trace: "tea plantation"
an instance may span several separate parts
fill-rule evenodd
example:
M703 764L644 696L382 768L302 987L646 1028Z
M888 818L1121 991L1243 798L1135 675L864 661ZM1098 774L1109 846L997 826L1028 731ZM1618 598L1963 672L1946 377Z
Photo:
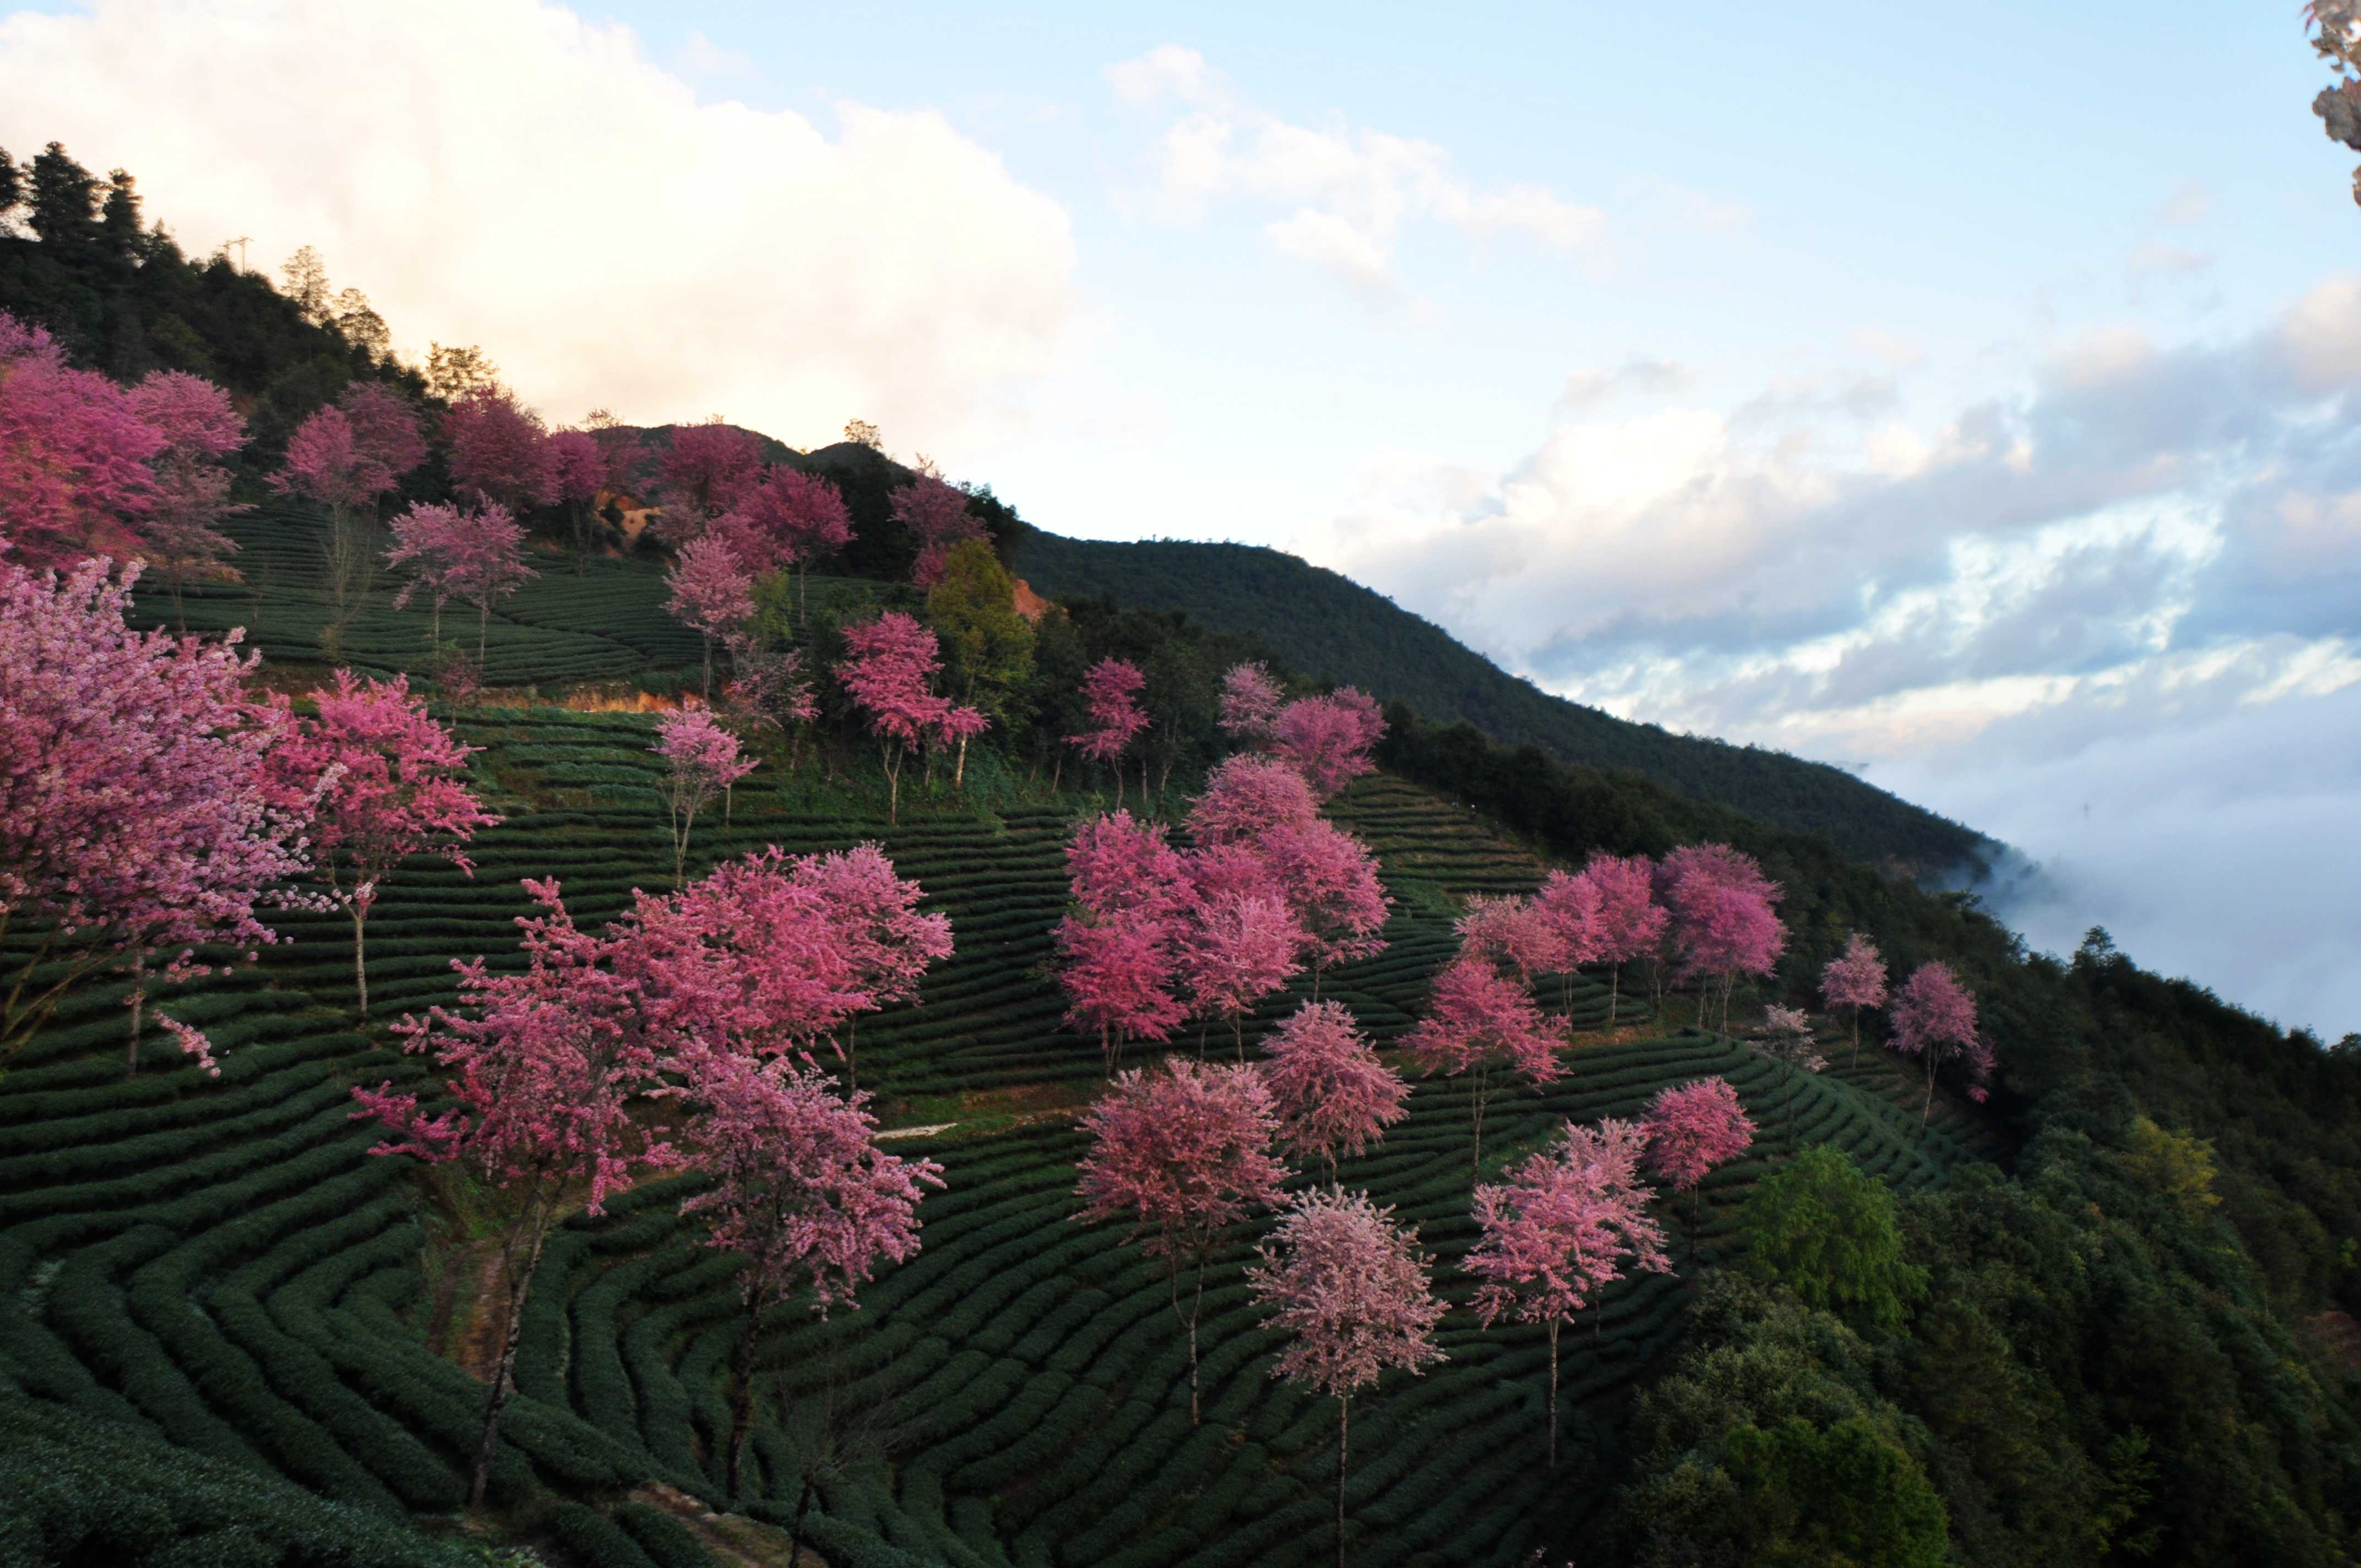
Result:
M838 1564L1233 1563L1326 1561L1334 1410L1279 1383L1243 1284L1244 1240L1221 1258L1206 1287L1203 1426L1189 1425L1183 1347L1161 1280L1111 1231L1072 1225L1076 1108L1100 1079L1096 1045L1060 1029L1059 996L1039 972L1064 896L1061 847L1079 804L1045 797L989 811L940 798L889 828L851 784L822 784L811 765L784 787L757 773L697 836L698 862L770 841L801 851L876 838L954 921L959 948L911 1006L859 1031L858 1073L891 1122L928 1129L894 1146L941 1160L950 1184L923 1206L925 1251L825 1321L791 1313L767 1340L746 1514L785 1525L814 1477L806 1532ZM350 1084L425 1076L350 1017L350 932L338 916L282 918L291 939L170 997L223 1047L221 1078L204 1079L151 1030L140 1075L126 1082L120 992L85 992L0 1080L0 1390L115 1423L386 1519L456 1511L483 1392L462 1361L486 1251L410 1160L369 1157L378 1135L348 1115ZM1974 1127L1947 1111L1922 1135L1913 1087L1883 1059L1810 1077L1716 1035L1630 1024L1578 1034L1558 1084L1500 1092L1487 1123L1488 1164L1540 1143L1562 1119L1631 1113L1658 1088L1711 1072L1729 1076L1764 1131L1751 1158L1711 1178L1680 1276L1624 1282L1566 1343L1562 1468L1543 1470L1543 1334L1453 1314L1441 1338L1449 1362L1359 1402L1349 1500L1354 1552L1370 1563L1510 1563L1577 1543L1612 1472L1626 1396L1676 1344L1694 1272L1729 1248L1734 1207L1756 1178L1802 1141L1832 1141L1901 1189L1923 1186L1979 1152ZM647 1183L557 1236L535 1282L493 1493L555 1559L633 1564L713 1560L662 1512L623 1499L653 1483L721 1508L726 1374L741 1315L730 1269L675 1214L687 1178ZM472 879L435 863L408 865L390 884L370 926L372 1026L452 997L454 955L513 955L522 875L556 875L586 924L670 872L648 718L545 707L482 707L458 717L502 825L479 838ZM1406 1027L1452 940L1458 895L1532 886L1543 868L1445 800L1383 776L1361 781L1333 809L1379 852L1395 905L1386 952L1324 980L1382 1043ZM1416 1223L1455 1304L1471 1293L1453 1266L1472 1243L1464 1088L1420 1082L1408 1122L1338 1174ZM530 600L500 622L494 657L535 678L636 666L678 641L645 606L647 574L601 576L569 589L610 594L598 634L532 625ZM1606 986L1585 981L1576 1021L1605 1024ZM258 558L279 524L264 518L248 538ZM1250 1036L1295 1003L1267 1004ZM534 1515L544 1491L576 1502Z

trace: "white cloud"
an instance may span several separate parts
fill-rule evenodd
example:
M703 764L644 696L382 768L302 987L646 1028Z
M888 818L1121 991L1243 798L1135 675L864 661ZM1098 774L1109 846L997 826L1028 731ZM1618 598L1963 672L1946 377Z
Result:
M1177 104L1181 111L1157 143L1155 205L1168 221L1193 221L1213 201L1235 198L1289 209L1289 216L1268 223L1265 234L1281 252L1311 262L1371 296L1389 296L1397 287L1392 258L1404 231L1416 223L1440 224L1479 240L1515 235L1561 253L1593 253L1607 227L1603 214L1531 183L1480 190L1457 175L1445 150L1431 142L1344 125L1323 128L1292 123L1245 102L1197 50L1170 44L1105 68L1106 80L1118 99L1143 111Z
M1074 249L1065 212L936 115L838 104L831 135L796 114L698 102L688 83L652 63L631 33L534 0L419 0L401 5L316 5L283 0L102 0L82 16L17 13L0 20L0 143L61 140L88 165L132 169L150 206L195 252L250 234L257 265L315 245L337 283L365 289L411 353L435 340L482 343L522 394L561 421L600 404L641 422L695 418L715 410L802 445L827 440L852 415L878 422L894 445L957 456L1010 417L1008 391L1058 364L1071 310Z
M746 50L716 44L700 30L692 29L677 52L676 61L681 72L693 77L742 77L756 74L756 68L752 56Z

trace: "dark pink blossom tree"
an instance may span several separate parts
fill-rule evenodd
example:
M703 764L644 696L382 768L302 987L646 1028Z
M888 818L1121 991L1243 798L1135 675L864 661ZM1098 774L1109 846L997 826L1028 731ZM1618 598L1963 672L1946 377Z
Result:
M162 434L140 417L132 394L96 372L72 368L49 332L0 311L0 556L23 568L62 566L103 549L126 550L154 499L154 479L148 465L166 444Z
M1637 1179L1636 1165L1644 1139L1636 1127L1609 1118L1595 1131L1569 1122L1558 1144L1532 1155L1508 1172L1504 1183L1477 1186L1473 1212L1482 1235L1462 1266L1481 1282L1475 1303L1487 1328L1503 1315L1545 1325L1550 1347L1547 1407L1548 1462L1554 1468L1558 1423L1555 1416L1560 1330L1622 1273L1619 1264L1629 1256L1637 1267L1669 1273L1661 1228L1644 1212L1651 1190Z
M1070 916L1061 920L1054 934L1060 959L1058 981L1069 1000L1064 1020L1079 1032L1097 1034L1106 1072L1114 1075L1126 1045L1135 1040L1167 1041L1188 1013L1176 992L1180 976L1169 928L1164 923L1131 915L1088 922Z
M1317 804L1301 773L1283 762L1251 755L1237 755L1223 761L1209 773L1205 789L1191 805L1188 817L1190 830L1198 844L1207 846L1257 842L1275 829L1301 828L1317 817Z
M1620 976L1622 964L1653 954L1662 946L1671 914L1654 900L1653 866L1645 857L1616 857L1594 853L1577 877L1589 886L1596 904L1594 960L1610 965L1610 1027L1616 1020L1620 1008Z
M1640 1124L1647 1142L1646 1168L1664 1180L1675 1193L1695 1192L1709 1171L1743 1153L1752 1143L1757 1127L1744 1111L1734 1088L1724 1079L1717 1076L1658 1091L1642 1114Z
M1226 893L1194 901L1178 930L1174 945L1180 985L1191 1014L1203 1021L1225 1021L1233 1030L1235 1059L1244 1061L1242 1019L1261 998L1281 989L1299 970L1306 933L1283 900L1276 896Z
M105 969L143 970L148 955L207 942L258 944L276 939L256 911L308 868L302 837L312 801L282 794L271 761L290 725L284 703L254 700L243 685L258 661L236 655L236 631L218 645L129 630L124 620L138 570L91 558L60 576L0 565L0 931L13 972L0 999L0 1066L16 1053L72 989ZM203 1036L176 1030L184 1047L203 1047ZM202 971L175 963L170 978Z
M1922 1112L1922 1126L1931 1116L1931 1098L1938 1069L1944 1061L1958 1057L1965 1066L1971 1099L1980 1103L1988 1097L1984 1085L1994 1064L1992 1051L1980 1038L1975 1001L1947 963L1935 959L1918 967L1896 992L1891 1013L1892 1035L1888 1046L1900 1054L1923 1058L1927 1068L1927 1090Z
M728 639L732 675L722 690L724 704L751 722L771 726L795 737L790 755L790 773L797 772L804 729L818 718L818 705L800 649L774 643L743 629Z
M811 564L840 552L853 537L851 513L834 483L782 464L767 468L760 481L749 488L713 529L730 541L755 570L764 572L799 566L797 620L807 620L807 583Z
M710 711L701 708L685 708L672 713L659 723L657 744L651 749L664 758L669 769L660 790L665 798L675 851L675 887L681 886L695 819L715 799L759 764L741 755L737 738L716 721Z
M851 850L812 857L797 869L797 882L818 896L838 948L847 961L865 1005L848 1017L848 1037L840 1055L846 1063L849 1086L857 1088L857 1014L918 1001L922 981L931 965L952 955L953 940L950 916L917 910L924 891L916 880L900 877L879 844L865 841Z
M676 563L665 578L668 593L666 610L676 620L700 632L703 650L703 691L708 701L711 697L713 649L717 639L726 639L741 629L754 615L753 584L737 553L719 538L708 536L683 545Z
M1185 1326L1190 1343L1191 1425L1199 1422L1197 1332L1205 1266L1231 1226L1278 1203L1287 1170L1271 1150L1278 1120L1268 1093L1256 1069L1241 1066L1208 1066L1175 1058L1152 1075L1126 1070L1081 1120L1093 1146L1081 1163L1082 1223L1121 1219L1128 1223L1127 1241L1145 1237L1144 1253L1165 1265L1174 1313ZM1195 1284L1190 1309L1181 1310L1177 1286L1183 1267L1194 1267Z
M482 670L486 657L489 605L509 596L538 574L524 564L525 531L504 506L488 503L474 514L459 514L458 526L445 536L447 552L438 570L438 581L447 595L479 609L478 667Z
M1188 862L1170 846L1164 826L1136 818L1121 808L1094 817L1079 827L1065 853L1071 895L1080 909L1094 920L1132 915L1166 922L1184 914L1193 892Z
M1251 662L1234 666L1224 674L1219 705L1219 727L1241 745L1266 745L1275 740L1277 718L1284 699L1284 691L1261 662Z
M844 636L850 656L835 672L881 745L884 772L889 786L889 821L898 821L898 778L908 752L933 733L952 704L930 690L932 679L941 666L939 641L934 632L903 611L886 611L875 620L845 628Z
M1266 831L1256 844L1310 940L1305 958L1313 973L1313 997L1317 998L1325 968L1381 953L1388 945L1379 935L1392 900L1384 893L1374 859L1356 837L1322 818Z
M566 506L574 533L577 575L581 572L590 552L592 510L600 494L614 487L618 477L613 471L609 449L590 431L567 429L552 433L548 438L551 481L555 499Z
M407 578L392 601L395 609L401 609L423 592L431 607L430 642L440 647L439 619L442 608L456 593L464 567L477 547L473 537L480 521L456 504L417 503L393 520L386 565Z
M1266 1058L1260 1065L1280 1121L1280 1145L1298 1160L1323 1159L1334 1179L1339 1157L1357 1157L1407 1114L1408 1087L1399 1073L1382 1063L1343 1003L1308 1001L1262 1042Z
M663 1025L651 1000L670 1003L674 1016L697 1014L692 999L673 993L642 960L635 916L628 915L598 937L575 927L554 881L524 883L543 913L521 918L525 969L493 972L479 959L459 963L461 1010L434 1009L425 1021L406 1017L397 1028L408 1051L432 1054L448 1075L444 1089L454 1107L430 1118L421 1112L415 1094L356 1088L357 1118L376 1118L397 1135L373 1153L413 1155L431 1162L457 1161L496 1194L500 1205L501 1344L470 1475L470 1506L480 1506L492 1466L501 1417L514 1388L513 1371L522 1311L550 1228L577 1197L593 1217L636 1170L671 1168L680 1163L666 1128L651 1126L631 1115L633 1102L671 1093L666 1076L684 1068L679 1034Z
M1123 791L1122 757L1150 723L1136 697L1147 680L1142 673L1130 663L1111 657L1100 660L1087 671L1081 689L1089 728L1068 739L1084 756L1112 768L1117 784L1116 805L1121 806ZM1147 794L1147 779L1143 771L1143 795Z
M931 1160L898 1157L877 1148L866 1095L840 1096L825 1075L782 1060L762 1065L741 1055L700 1057L690 1076L691 1092L704 1104L689 1150L714 1185L683 1203L681 1212L710 1218L709 1245L741 1258L741 1294L745 1308L731 1380L727 1483L731 1497L741 1494L742 1458L752 1422L755 1354L764 1313L807 1294L823 1318L833 1304L857 1305L856 1293L881 1262L905 1262L920 1249L917 1209L925 1186L942 1187L942 1168Z
M1821 980L1821 999L1827 1008L1845 1011L1850 1022L1853 1060L1857 1060L1860 1037L1860 1013L1865 1008L1882 1007L1887 1000L1887 970L1881 953L1870 938L1858 932L1850 933L1845 951L1824 968Z
M216 526L227 518L252 509L229 501L231 477L220 460L244 445L247 427L225 390L202 378L181 372L155 372L132 393L137 415L163 439L154 464L154 493L141 529L141 552L161 570L173 604L176 627L185 636L184 590L194 576L234 575L225 563L239 547Z
M1434 980L1429 1009L1401 1039L1422 1075L1471 1076L1472 1170L1479 1171L1482 1126L1495 1067L1507 1065L1537 1085L1546 1085L1562 1074L1554 1052L1558 1038L1527 992L1478 957L1463 955L1441 970Z
M1331 696L1303 698L1289 703L1279 712L1273 727L1278 756L1303 773L1315 796L1325 801L1355 778L1376 767L1371 754L1387 729L1376 701L1356 688L1345 687Z
M729 511L761 474L761 444L752 433L728 424L717 416L700 424L672 426L670 444L659 462L660 479L672 499L666 510L678 506L694 512L694 520L666 520L670 526L687 521L688 529L676 534L676 543L685 543L703 531L704 520Z
M1672 914L1672 943L1680 961L1675 978L1699 981L1698 1024L1706 1027L1712 1014L1708 995L1718 995L1721 1022L1726 1028L1730 995L1739 974L1769 976L1785 945L1785 928L1775 914L1781 886L1764 876L1754 859L1724 844L1686 845L1664 855L1656 871L1660 896Z
M345 411L329 404L304 418L288 440L284 466L269 477L269 484L282 493L293 493L329 510L333 525L340 526L394 484L394 478L380 461L362 446Z
M371 494L372 500L395 489L401 480L425 460L428 451L414 406L398 390L381 381L351 381L338 398L336 407L344 415L355 448L368 474L382 477L382 487Z
M1548 954L1561 978L1561 1007L1571 1016L1573 975L1582 965L1598 961L1601 927L1600 896L1597 886L1587 878L1553 869L1531 900L1533 916L1545 930ZM1610 1023L1615 999L1610 995Z
M298 720L294 733L280 749L279 767L292 788L307 791L323 785L312 830L315 866L335 904L348 912L354 926L357 1011L365 1022L368 1007L365 939L368 916L387 879L405 861L415 855L433 855L472 875L464 848L478 829L500 821L467 785L467 756L481 748L464 746L410 694L403 675L383 683L355 679L348 670L338 669L334 686L314 690L315 717Z
M924 475L892 493L891 519L909 534L917 547L912 580L921 590L931 589L941 578L948 554L959 543L984 536L983 522L970 510L966 493L931 475Z
M1247 1277L1256 1301L1271 1310L1263 1324L1290 1336L1272 1368L1273 1375L1339 1399L1335 1541L1337 1568L1343 1568L1350 1401L1358 1389L1378 1384L1384 1370L1397 1366L1422 1376L1424 1366L1448 1359L1432 1338L1447 1308L1431 1291L1431 1258L1417 1251L1417 1227L1394 1224L1391 1208L1376 1208L1366 1193L1334 1189L1302 1192L1291 1202Z
M451 480L456 489L516 515L558 499L557 479L548 431L539 415L501 387L490 386L472 389L455 401L443 421Z

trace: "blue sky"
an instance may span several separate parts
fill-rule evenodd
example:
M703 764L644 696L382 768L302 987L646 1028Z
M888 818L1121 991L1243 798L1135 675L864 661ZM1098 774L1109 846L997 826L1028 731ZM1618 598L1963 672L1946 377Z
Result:
M643 422L720 413L809 446L857 416L1069 534L1233 538L1285 546L1365 580L1544 686L1620 713L1837 760L2012 841L2044 868L2007 909L2045 947L2102 921L2134 955L2329 1036L2361 1026L2361 214L2307 104L2325 81L2290 6L2012 5L1947 14L1835 5L1706 15L1636 7L758 8L700 4L569 9L540 0L430 0L375 8L278 0L107 0L0 15L0 143L20 151L58 136L95 168L124 164L192 249L247 234L258 265L309 242L389 317L401 347L477 341L556 422L600 405Z

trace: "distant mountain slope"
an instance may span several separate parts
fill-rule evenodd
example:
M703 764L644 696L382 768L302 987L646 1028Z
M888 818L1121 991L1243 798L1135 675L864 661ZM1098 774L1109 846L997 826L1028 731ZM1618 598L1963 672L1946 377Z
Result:
M1466 720L1506 745L1532 744L1560 760L1635 772L1687 795L1733 807L1772 825L1825 836L1853 857L1938 872L1988 853L1991 842L1973 830L1909 804L1837 768L1767 750L1672 733L1555 697L1503 671L1435 626L1345 576L1276 550L1235 544L1166 542L1123 543L1074 540L1033 530L1019 546L1015 567L1037 591L1052 596L1111 596L1124 605L1181 611L1214 628L1257 638L1288 663L1409 705L1435 721Z

